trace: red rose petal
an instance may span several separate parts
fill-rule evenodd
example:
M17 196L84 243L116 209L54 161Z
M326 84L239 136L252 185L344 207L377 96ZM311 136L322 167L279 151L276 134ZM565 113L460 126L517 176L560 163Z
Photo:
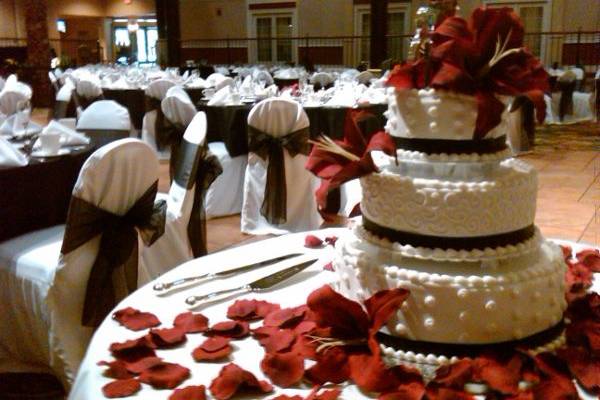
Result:
M600 272L600 249L586 249L577 253L576 256L577 260L584 265L594 272Z
M426 391L427 397L428 400L473 400L476 398L471 395L460 390L453 389L440 387L441 388L433 387L428 387ZM402 398L396 398L392 397L389 399L384 400L399 400Z
M265 349L266 353L272 353L285 351L290 348L296 338L294 331L287 329L281 329L274 327L260 327L253 331L254 336Z
M375 334L388 320L392 314L396 313L399 308L408 296L410 291L403 289L397 289L379 291L365 301L365 306L371 321L369 330L371 334Z
M281 387L289 387L299 382L302 378L304 374L304 359L303 357L293 353L285 353L281 354L277 353L266 353L260 365L263 372L273 383Z
M324 384L328 382L335 383L341 383L347 380L350 376L350 367L347 354L339 347L334 347L324 351L320 352L316 354L316 363L305 372L308 379L317 384Z
M403 384L396 388L394 392L386 393L381 395L377 400L420 400L424 398L426 392L425 385L421 382L410 382L412 383Z
M134 374L139 374L147 369L159 364L162 363L162 359L158 357L147 357L142 359L135 362L125 364L128 371Z
M582 291L588 288L592 285L593 275L592 271L586 266L582 263L578 262L570 262L566 264L568 266L566 275L565 276L567 287L569 292L577 292Z
M136 309L129 307L117 311L112 315L113 319L117 321L122 325L131 330L136 331L142 330L148 328L160 325L160 321L158 319L154 314L146 312L142 312Z
M127 397L132 395L138 392L141 388L141 384L135 379L123 379L111 382L107 384L102 387L102 391L105 397L110 398L116 398Z
M271 400L303 400L305 399L301 396L297 395L291 396L283 394L282 394L275 397L268 399Z
M472 360L468 359L462 359L449 365L443 365L436 370L436 375L433 381L437 384L443 387L447 387L457 389L462 389L465 383L470 382L472 375Z
M563 255L565 261L569 261L571 259L572 253L572 249L570 246L564 245L560 245Z
M572 399L579 398L576 387L573 383L568 367L556 356L550 353L541 353L533 358L536 367L539 371L541 381L534 385L532 389L535 399L553 400Z
M139 377L140 381L148 384L157 389L172 389L176 387L190 376L190 370L178 364L164 362L147 369L142 372Z
M307 306L300 306L292 308L287 308L274 311L265 316L263 323L264 326L268 326L284 328L292 328L302 321L307 310Z
M227 318L235 320L254 320L263 318L270 313L280 309L280 306L266 301L250 300L242 299L234 302L228 309L227 314Z
M267 393L271 392L273 389L272 385L265 381L260 381L251 373L241 368L235 364L231 363L222 368L218 377L211 382L210 389L213 396L218 400L226 400L232 397L238 392L245 389L252 391L252 392Z
M379 355L361 354L349 356L350 374L351 379L363 390L371 392L390 392L394 390L404 382L398 378L398 371L402 371L403 367L395 367L389 368L384 364Z
M139 338L118 343L112 343L109 348L112 354L116 359L124 361L128 363L135 362L147 357L152 357L156 356L154 349L155 345L145 336Z
M207 336L220 336L234 338L243 338L249 334L250 330L248 322L242 321L223 321L212 326L205 334Z
M181 328L187 333L197 333L207 331L209 319L203 315L199 313L185 312L177 315L173 323L174 326Z
M169 396L168 400L206 400L205 387L204 385L199 385L197 386L188 386L184 388L177 389Z
M199 362L202 361L211 361L221 359L228 356L232 353L233 349L230 344L230 340L231 339L217 336L208 339L193 351L192 355L195 361Z
M338 398L341 393L341 389L337 388L326 390L319 392L320 387L317 386L312 389L310 393L305 400L334 400L338 399Z
M579 347L570 347L566 349L559 349L557 352L560 358L566 361L571 372L576 378L579 383L587 390L596 394L600 393L600 357L595 357L583 348Z
M306 320L301 322L294 328L294 332L298 335L305 334L310 332L316 328L316 323L312 321L308 321Z
M186 333L182 327L172 327L174 328L154 329L150 330L149 334L151 339L156 345L159 348L167 348L175 346L180 344L186 341Z
M108 368L103 372L104 376L115 379L119 379L119 380L132 378L134 375L127 370L127 364L120 360L117 360L109 362L105 361L101 361L96 364L102 366L108 366Z
M518 385L521 376L520 372L523 365L523 361L520 354L515 353L511 355L490 354L485 354L477 358L473 362L473 377L475 381L482 381L488 384L490 388L504 394L515 395L519 392Z
M313 235L310 234L305 236L305 244L304 242L305 247L314 248L322 246L323 242L321 239Z
M568 343L573 345L585 347L595 355L600 357L600 322L598 322L591 320L586 320L574 321L567 325L566 334Z
M335 271L333 264L333 262L329 262L323 266L323 270L333 272Z

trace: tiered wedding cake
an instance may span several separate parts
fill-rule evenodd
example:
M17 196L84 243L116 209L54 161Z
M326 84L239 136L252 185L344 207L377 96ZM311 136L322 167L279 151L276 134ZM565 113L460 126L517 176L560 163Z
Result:
M391 335L415 341L451 344L489 344L523 339L560 324L565 307L564 284L565 263L559 247L545 240L534 224L537 188L536 172L530 165L511 157L506 145L506 111L502 112L501 122L474 140L479 109L475 96L442 89L400 87L390 88L387 131L396 141L398 158L383 156L377 162L379 171L361 178L363 197L361 204L363 219L350 235L338 241L334 265L340 276L339 291L347 297L361 301L382 289L399 287L409 289L411 295L387 326ZM399 355L409 361L441 361L410 351L400 351Z

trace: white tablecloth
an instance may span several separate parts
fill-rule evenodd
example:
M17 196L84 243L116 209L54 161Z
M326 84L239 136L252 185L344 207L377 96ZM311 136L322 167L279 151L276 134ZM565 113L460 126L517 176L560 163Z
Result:
M304 304L308 295L315 289L337 280L337 274L323 270L323 266L333 259L334 251L331 245L320 249L308 249L303 246L306 233L297 233L266 240L212 254L186 263L169 272L157 280L162 282L196 275L203 272L224 270L294 252L302 251L319 257L319 261L269 292L263 293L251 293L195 310L209 317L209 325L226 320L226 308L236 299L263 299L286 307ZM138 290L118 305L116 309L131 307L154 313L162 323L161 327L171 327L173 320L179 313L188 311L184 302L188 296L239 286L294 264L294 259L220 281L216 280L163 297L158 297L153 293L152 282ZM191 356L192 351L206 339L202 334L188 334L185 345L169 350L157 350L158 356L169 362L179 363L191 370L191 377L182 383L178 388L201 384L207 387L207 398L211 398L208 387L224 365L232 361L252 373L259 379L267 379L261 371L259 365L264 353L256 340L250 339L232 341L234 349L230 361L211 363L196 363ZM108 349L111 343L141 337L146 331L136 332L130 331L109 318L105 320L95 333L81 366L69 397L70 400L105 399L100 388L113 380L102 376L105 367L96 365L100 360L113 360ZM167 399L172 390L155 390L143 383L142 390L132 397L140 399ZM370 399L353 385L343 385L342 400ZM345 227L311 232L322 239L334 235L339 237L349 232ZM308 394L310 387L303 389L282 389L274 386L275 392L259 398L271 398L278 394ZM563 241L576 249L590 247ZM600 289L600 280L596 279L594 290ZM580 393L585 400L592 397ZM257 321L257 327L263 322Z

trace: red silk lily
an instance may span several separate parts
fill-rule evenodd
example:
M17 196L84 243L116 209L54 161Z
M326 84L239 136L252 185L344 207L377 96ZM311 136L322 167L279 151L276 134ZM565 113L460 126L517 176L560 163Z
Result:
M334 141L327 137L321 138L320 142L315 142L305 167L321 179L321 184L315 193L319 209L322 214L327 205L327 196L330 191L349 181L369 174L378 170L371 157L370 152L378 149L389 155L394 155L396 148L392 138L385 132L381 131L365 136L359 126L360 121L373 115L363 110L350 110L346 116L344 132L344 137L342 141Z
M477 8L468 22L458 17L449 17L442 22L431 35L432 44L429 59L418 59L413 63L396 68L387 82L398 89L420 89L426 87L472 95L476 97L478 109L474 138L481 139L492 129L500 123L505 106L496 96L526 96L534 103L539 123L544 120L545 114L544 92L548 90L548 77L540 61L523 47L524 29L517 15L510 8Z

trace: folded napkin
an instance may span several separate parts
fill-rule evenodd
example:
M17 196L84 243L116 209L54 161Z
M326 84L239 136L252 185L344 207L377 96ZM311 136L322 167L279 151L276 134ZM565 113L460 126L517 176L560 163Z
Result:
M19 137L31 135L41 132L42 127L29 119L29 112L27 109L26 111L18 112L5 119L0 126L0 134L7 136L12 136Z
M74 130L55 120L51 120L47 126L43 129L41 135L48 134L60 134L60 142L61 146L70 146L85 145L89 144L90 140L89 138L82 134L77 132Z
M17 149L9 142L4 138L0 137L0 167L6 167L23 166L28 163L26 156Z
M337 90L329 101L327 101L326 106L339 107L352 107L356 104L356 99L355 95L352 91L348 90Z
M208 88L209 86L205 80L200 77L191 77L186 84L186 87L193 88Z
M229 102L231 98L230 87L226 86L216 92L207 104L210 106L217 106L224 105L228 102Z

